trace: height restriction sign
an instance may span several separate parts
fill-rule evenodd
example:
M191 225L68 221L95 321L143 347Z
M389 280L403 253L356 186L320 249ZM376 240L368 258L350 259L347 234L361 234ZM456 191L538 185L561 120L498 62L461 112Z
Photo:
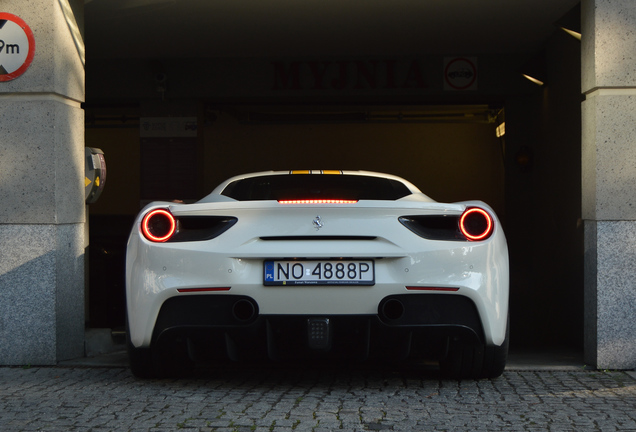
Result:
M35 43L33 34L30 28L21 18L9 13L0 12L0 82L13 80L23 74L28 68L33 60L35 49Z

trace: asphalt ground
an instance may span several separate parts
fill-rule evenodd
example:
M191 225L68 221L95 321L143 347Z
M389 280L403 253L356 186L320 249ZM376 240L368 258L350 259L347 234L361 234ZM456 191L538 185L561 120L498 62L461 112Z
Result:
M236 432L269 431L519 431L636 431L636 373L632 371L606 371L588 370L573 358L566 356L539 357L512 355L507 370L498 379L454 381L442 378L434 367L402 368L373 364L345 366L301 364L289 365L250 365L201 368L193 376L186 379L141 380L134 378L126 367L124 353L112 353L92 359L80 359L53 367L0 367L0 431L232 431Z

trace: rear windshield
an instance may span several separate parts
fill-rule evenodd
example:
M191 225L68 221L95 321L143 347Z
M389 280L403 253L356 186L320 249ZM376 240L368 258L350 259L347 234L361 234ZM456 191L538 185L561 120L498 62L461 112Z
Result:
M378 177L354 175L326 175L299 174L295 175L274 175L254 177L238 180L231 183L223 190L222 194L239 201L268 200L330 199L361 200L397 200L412 193L407 186L396 180Z

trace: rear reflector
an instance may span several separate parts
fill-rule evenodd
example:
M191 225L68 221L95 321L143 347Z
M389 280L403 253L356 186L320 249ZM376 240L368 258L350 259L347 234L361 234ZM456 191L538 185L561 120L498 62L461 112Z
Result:
M350 200L328 199L308 199L306 200L279 200L278 202L281 204L354 204L358 202L358 200Z
M455 292L459 290L459 288L451 287L435 287L413 286L407 286L406 288L407 290L416 291L434 291L451 292Z
M187 288L177 289L178 292L182 293L203 292L213 292L224 291L228 291L232 288L228 287L209 287L207 288Z

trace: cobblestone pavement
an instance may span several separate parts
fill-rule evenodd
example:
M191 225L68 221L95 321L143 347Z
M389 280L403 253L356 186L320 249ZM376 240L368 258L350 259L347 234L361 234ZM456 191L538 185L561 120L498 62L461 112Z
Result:
M66 367L0 368L0 431L254 431L453 431L595 431L636 430L636 379L624 372L576 371L507 371L499 379L461 382L443 379L434 371L419 372L382 367L344 369L340 368L296 366L292 368L274 367L249 367L200 370L193 378L175 380L137 380L124 368Z

